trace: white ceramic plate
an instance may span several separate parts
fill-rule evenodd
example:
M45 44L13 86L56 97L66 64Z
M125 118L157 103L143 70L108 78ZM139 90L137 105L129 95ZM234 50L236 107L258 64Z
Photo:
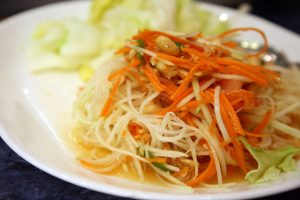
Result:
M186 194L182 191L169 190L145 184L136 183L118 178L99 175L84 169L76 163L72 154L66 148L59 135L67 132L72 124L70 115L72 102L75 97L75 93L80 83L79 79L76 74L51 74L34 76L30 73L25 54L25 46L34 28L39 22L49 19L59 19L74 16L82 18L87 16L89 1L77 1L56 4L46 6L19 14L0 23L0 66L1 70L0 77L0 132L3 139L16 153L35 166L52 175L74 184L97 191L120 196L144 199L240 199L264 196L286 191L300 186L299 173L290 174L288 178L270 185L255 187L238 186L233 190L208 190L191 194ZM298 35L257 17L249 15L239 15L233 10L207 4L202 5L219 14L226 13L235 26L253 26L263 29L269 38L271 44L279 49L284 49L291 61L300 61L300 39Z

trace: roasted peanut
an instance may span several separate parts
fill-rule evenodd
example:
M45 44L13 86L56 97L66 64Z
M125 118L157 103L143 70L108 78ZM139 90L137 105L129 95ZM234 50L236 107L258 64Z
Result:
M169 79L177 75L177 73L176 66L168 65L167 65L163 63L160 62L156 64L156 69L158 69L165 77Z
M180 50L176 43L167 37L163 36L158 36L155 41L156 49L157 47L158 51L172 55L176 56L180 54Z

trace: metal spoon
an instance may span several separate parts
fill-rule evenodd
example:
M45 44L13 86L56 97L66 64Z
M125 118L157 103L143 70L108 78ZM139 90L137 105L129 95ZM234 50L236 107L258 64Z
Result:
M268 47L267 51L262 56L261 54L261 59L262 63L267 64L271 64L278 65L283 67L287 67L291 66L292 63L290 63L287 58L285 54L281 51L277 50L276 49L272 47ZM245 41L241 41L240 44L240 46L249 52L255 52L259 51L262 47L263 46L255 42ZM299 65L297 63L293 63Z

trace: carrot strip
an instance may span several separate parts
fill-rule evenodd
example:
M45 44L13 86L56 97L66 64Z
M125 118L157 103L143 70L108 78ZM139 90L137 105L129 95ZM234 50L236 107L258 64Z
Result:
M202 91L201 90L200 95L205 102L208 103L214 104L214 92L210 90L205 90L207 91Z
M193 36L187 37L188 40L194 41L198 39L199 38L203 37L203 33L199 33L201 32L197 33L197 34Z
M228 47L230 48L234 48L238 46L237 42L233 41L227 41L229 42L224 42L223 44Z
M265 137L268 135L256 134L258 133L253 133L246 131L245 130L245 135L250 137L254 137L259 138Z
M193 77L195 72L199 69L199 65L195 65L189 72L183 80L183 81L179 87L171 97L172 100L176 99L188 86L191 81Z
M185 111L177 112L177 114L180 119L184 119L186 115L191 111L188 110L183 110ZM174 112L175 112L175 111L174 110Z
M229 101L233 104L233 102L238 102L238 100L241 100L246 102L247 101L254 101L254 93L251 91L250 91L243 89L239 89L235 90L232 90L228 91L227 90L225 94Z
M256 103L256 99L254 93L251 91L246 90L242 89L238 89L238 90L225 91L227 92L225 94L228 99L232 105L232 107L236 110L240 110L245 107L250 108L251 108L255 107Z
M267 126L271 120L273 112L271 111L273 110L269 110L264 116L262 120L253 131L253 133L257 134L261 134L262 132Z
M231 141L234 147L235 159L241 169L245 172L247 171L246 163L245 160L242 148L240 146L236 140L236 135L234 131L233 127L231 123L230 118L226 110L221 106L221 112L222 118L225 124L227 130L232 139L232 141ZM224 145L226 145L225 143Z
M128 127L128 129L132 136L135 137L139 135L140 135L142 134L138 131L143 128L138 124L134 122L130 121L127 127Z
M225 107L221 105L220 109L221 113L221 117L222 117L224 123L230 137L232 138L236 138L236 136L237 136L235 131L234 130L233 126L231 122L230 117L228 113L228 112ZM221 104L222 99L220 102Z
M184 59L185 58L180 58L170 55L159 52L154 52L157 56L159 58L165 60L167 60L175 64L180 67L187 69L191 69L189 68L194 64L188 60Z
M222 39L234 33L242 31L254 31L258 33L262 36L264 43L263 49L262 47L258 52L257 52L253 54L248 55L251 56L258 56L266 52L266 51L268 47L268 41L266 36L264 32L259 29L251 27L245 27L243 28L237 28L231 29L217 36L218 38L222 38Z
M199 62L204 64L205 66L206 67L200 70L203 70L208 71L212 69L216 69L215 70L220 68L219 64L217 64L214 60L209 58L204 52L191 48L187 47L183 47L185 48L182 48L182 52L185 52L199 59Z
M125 54L127 53L132 49L126 46L124 47L123 47L116 51L115 54Z
M232 65L233 66L228 66L227 69L229 73L240 75L244 76L250 79L254 82L261 86L267 86L268 84L268 78L265 76L259 73L253 72L255 73L253 73L246 69L244 69L238 66Z
M173 81L170 80L161 76L159 78L160 82L166 86L169 90L172 90L172 95L174 91L175 92L177 89L178 88Z
M160 83L159 79L154 71L150 66L151 65L147 64L141 68L143 69L143 70L145 74L149 80L152 84L154 88L157 92L168 91L169 91L168 88L161 84L161 81Z
M230 120L233 126L234 130L237 134L244 135L244 131L241 124L238 116L232 106L227 98L224 94L225 93L221 93L220 95L221 107L225 107L228 114L230 118Z
M238 61L227 58L215 58L216 62L220 65L227 66L227 67L223 68L223 70L220 69L220 71L239 74L247 77L255 82L264 86L267 85L270 80L277 80L279 76L277 73L262 67L243 63Z
M194 49L189 47L185 47L181 49L181 51L187 53L191 55L195 55L201 57L206 56L205 52L197 50L198 49Z
M130 63L130 64L125 67L122 68L114 72L109 75L108 80L110 81L116 77L121 75L127 72L130 68L137 67L140 63L141 62L137 59L133 59Z
M193 90L194 89L190 88L186 90L181 94L179 95L177 99L174 100L172 104L168 107L163 109L159 112L156 114L162 114L162 115L168 112L174 111L179 103L180 103L180 101L190 94Z
M245 157L243 150L239 143L236 139L233 139L232 142L233 146L235 151L234 152L236 159L236 161L240 168L246 173L248 170L248 168L246 164Z
M186 110L190 110L197 107L198 105L202 103L203 102L196 100L192 100L194 101L191 101L180 107L178 110L182 110L182 111Z
M238 118L239 117L235 116L234 115L235 112L227 98L227 101L229 102L224 102L226 97L222 92L220 95L220 106L221 116L229 135L231 138L235 138L237 135L235 130L239 130L240 133L242 129L243 128L234 128L234 126L231 119L231 116L234 116L234 118ZM212 90L206 90L205 92L201 92L202 99L203 97L205 101L214 105L214 91ZM235 122L238 119L234 119L234 120L235 124L238 124L238 122ZM229 112L232 112L230 115ZM229 106L230 104L230 108Z
M121 78L118 78L116 82L114 84L112 88L109 96L105 103L104 107L103 107L100 115L103 117L107 117L111 109L113 101L113 97L114 97L116 93L120 83L121 82Z
M192 180L187 181L186 184L190 186L194 186L197 185L202 182L206 181L210 179L214 176L215 176L216 172L215 163L212 153L210 151L210 161L206 169L194 179Z
M209 131L212 135L214 133L216 124L216 118L214 117L209 127Z
M189 113L184 116L186 117L184 117L187 122L190 126L192 126L196 127L196 124L194 123L192 114Z
M236 65L242 68L244 68L249 71L253 73L259 73L264 77L268 78L267 74L268 76L269 74L271 78L278 78L279 75L275 72L266 68L265 68L261 66L253 65L245 63L235 60L228 58L216 58L217 63L220 62L221 62L226 65Z
M236 161L241 169L245 172L247 172L247 167L244 155L243 150L239 144L236 139L236 133L242 132L244 135L244 132L240 124L238 117L232 107L230 103L226 97L222 92L220 95L220 104L221 116L222 118L229 135L232 139L231 143L233 144ZM222 144L227 146L227 143Z

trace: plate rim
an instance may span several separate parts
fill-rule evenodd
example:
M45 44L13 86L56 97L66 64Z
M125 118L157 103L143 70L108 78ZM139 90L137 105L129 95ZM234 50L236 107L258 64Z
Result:
M262 197L288 191L300 187L300 180L293 179L284 181L275 185L271 185L259 188L256 188L257 192L253 192L252 190L228 192L229 193L209 194L183 194L179 193L173 194L168 193L150 192L140 190L130 189L118 186L111 185L104 182L98 182L96 185L94 181L87 180L87 178L83 178L78 175L68 174L66 176L64 171L59 169L54 169L43 164L43 162L36 159L28 153L23 151L18 145L14 143L8 132L0 121L0 136L7 145L16 153L25 160L34 166L50 175L72 184L99 192L116 196L123 197L146 199L195 199L229 199L253 198ZM60 2L48 4L24 11L5 19L0 22L0 29L5 28L5 25L12 21L42 9L53 9L53 7L63 6L67 5L70 6L74 4L89 4L89 1L77 0L78 1L66 2ZM280 28L294 35L298 36L297 34L272 22L266 20L251 14L246 15L253 17ZM237 12L233 9L208 3L203 2L200 4L210 7L215 7L219 9L228 10L231 12Z

